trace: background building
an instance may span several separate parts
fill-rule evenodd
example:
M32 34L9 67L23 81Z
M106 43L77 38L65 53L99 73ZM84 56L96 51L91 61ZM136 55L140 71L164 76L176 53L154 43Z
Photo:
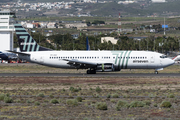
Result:
M15 17L15 13L14 12L6 11L0 11L0 51L10 50L13 51L13 38L14 40L13 36L14 28L13 22L14 22L13 18Z

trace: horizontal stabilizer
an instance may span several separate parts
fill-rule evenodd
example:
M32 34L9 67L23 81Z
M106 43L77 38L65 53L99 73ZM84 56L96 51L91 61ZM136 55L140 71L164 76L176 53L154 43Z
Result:
M10 51L6 51L9 52L17 54L25 55L29 55L31 54L20 52Z

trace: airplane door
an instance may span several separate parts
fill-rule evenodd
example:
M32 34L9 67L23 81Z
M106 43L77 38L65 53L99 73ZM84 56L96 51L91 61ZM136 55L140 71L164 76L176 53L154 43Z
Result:
M44 62L44 57L42 56L40 56L40 62L44 63L42 62Z
M161 58L160 60L160 65L162 66L163 65L162 60Z
M151 63L154 63L155 59L155 56L152 54L151 53L150 59Z

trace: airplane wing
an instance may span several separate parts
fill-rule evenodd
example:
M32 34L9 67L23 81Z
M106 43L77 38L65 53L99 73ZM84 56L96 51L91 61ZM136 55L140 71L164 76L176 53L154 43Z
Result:
M20 52L10 51L6 50L9 52L17 54L25 55L29 55L31 54Z
M88 62L84 61L80 61L75 59L70 60L68 59L62 59L69 62L66 64L68 64L77 68L78 69L86 69L92 67L96 67L97 65L97 63Z

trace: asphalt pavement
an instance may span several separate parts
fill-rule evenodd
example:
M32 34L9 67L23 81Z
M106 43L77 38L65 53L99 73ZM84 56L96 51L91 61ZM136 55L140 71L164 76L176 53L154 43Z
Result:
M80 73L0 73L0 77L180 77L180 73L161 73L157 74L151 73L99 73L97 72L96 74L92 74Z

